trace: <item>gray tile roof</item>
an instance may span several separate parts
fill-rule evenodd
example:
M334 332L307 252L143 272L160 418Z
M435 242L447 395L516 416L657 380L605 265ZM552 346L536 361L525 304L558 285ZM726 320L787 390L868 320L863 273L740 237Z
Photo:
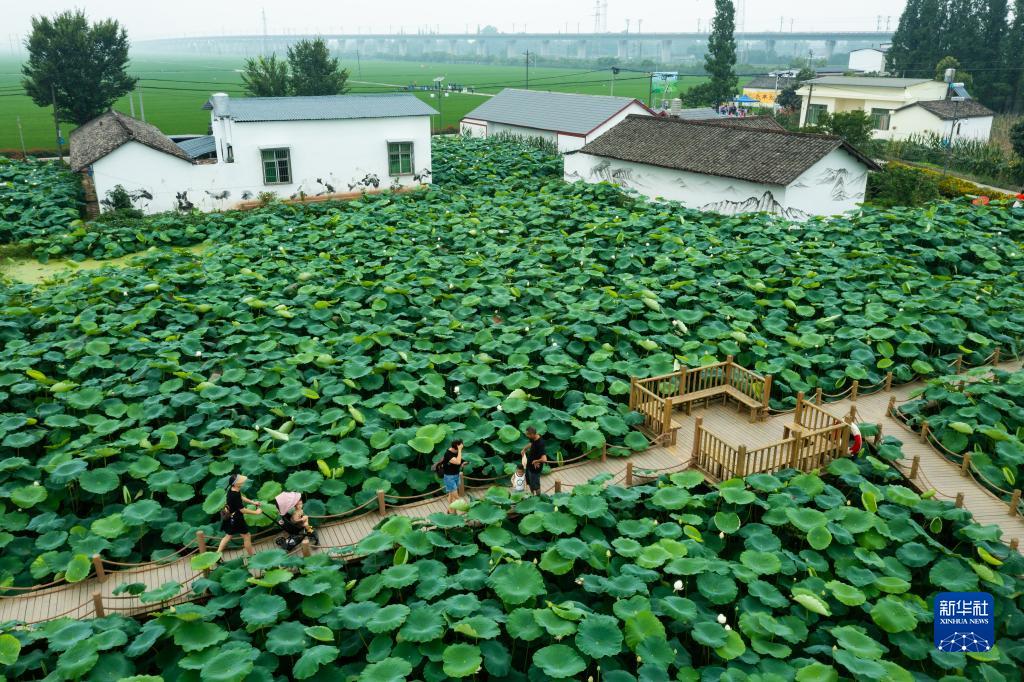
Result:
M208 135L180 141L176 144L180 147L193 159L216 151L216 145L214 136Z
M669 118L635 116L631 115L603 135L580 149L581 153L667 168L775 185L787 186L813 165L835 149L842 147L873 169L878 169L875 163L837 137L731 125L716 121L695 122Z
M719 114L714 108L708 107L702 108L692 108L682 109L677 117L685 120L703 120L724 118L724 114Z
M77 171L81 170L130 141L136 141L153 149L178 157L185 161L191 161L191 157L181 148L154 126L115 111L109 111L86 123L71 133L70 140L70 163L73 170Z
M709 122L741 128L766 130L785 131L785 128L770 116L746 116L742 117L734 116L728 116Z
M360 119L434 115L438 112L411 93L374 94L286 97L227 98L227 111L215 110L218 116L228 115L236 122ZM214 108L211 100L204 108Z
M975 100L971 99L959 103L948 100L937 100L919 101L895 110L900 111L911 107L918 106L944 120L962 119L994 116L994 112Z
M544 130L586 135L632 103L639 101L632 98L514 89L503 90L467 114L466 118Z
M901 78L846 76L824 76L804 81L803 86L810 84L819 85L841 85L858 87L870 87L905 88L932 81L931 79L921 78Z

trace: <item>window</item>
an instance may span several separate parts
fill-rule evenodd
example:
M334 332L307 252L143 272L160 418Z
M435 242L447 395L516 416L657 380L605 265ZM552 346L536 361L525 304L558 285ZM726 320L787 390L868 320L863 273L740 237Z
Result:
M890 126L890 110L874 108L870 111L874 129L879 130L888 130Z
M292 175L290 164L290 154L289 149L265 149L261 151L265 184L287 184L291 182Z
M233 146L230 144L226 144L226 156L225 163L234 163L234 157Z
M806 125L817 125L822 114L826 114L828 110L827 105L821 104L809 104L807 112L807 116Z
M413 173L413 142L390 142L388 148L389 174L393 176L402 175L409 175Z

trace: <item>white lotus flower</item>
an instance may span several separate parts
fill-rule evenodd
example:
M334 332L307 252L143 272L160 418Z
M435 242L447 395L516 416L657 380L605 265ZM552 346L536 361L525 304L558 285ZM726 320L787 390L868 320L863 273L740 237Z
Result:
M458 385L454 387L453 391L457 396L460 392L460 388Z
M727 623L727 619L725 615L721 613L717 615L717 622L720 624L724 625Z
M200 357L202 356L202 352L200 351L196 351L196 357Z
M720 531L719 536L720 539L722 539L726 536L725 535L724 531Z
M725 624L724 627L725 630L730 631L731 631L731 626L727 624Z
M683 587L683 582L680 580L676 580L673 585L673 590L677 592L682 591Z

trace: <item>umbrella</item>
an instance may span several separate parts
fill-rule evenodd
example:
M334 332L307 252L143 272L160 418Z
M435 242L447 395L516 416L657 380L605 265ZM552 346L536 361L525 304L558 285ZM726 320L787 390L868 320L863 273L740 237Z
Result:
M292 510L301 499L301 493L295 492L282 492L274 498L279 512L283 516Z

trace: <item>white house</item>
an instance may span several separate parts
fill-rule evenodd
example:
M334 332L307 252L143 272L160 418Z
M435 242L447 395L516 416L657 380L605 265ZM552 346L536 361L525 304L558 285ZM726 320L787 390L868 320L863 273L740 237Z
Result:
M860 110L873 117L875 128L875 137L886 139L894 137L890 128L890 115L896 110L919 101L946 99L948 87L946 83L927 79L845 76L825 76L805 81L797 91L802 100L800 121L805 125L814 125L823 111L831 114Z
M961 102L948 100L921 101L906 105L894 111L890 118L890 133L892 137L902 139L921 134L933 134L945 140L975 140L986 142L990 139L994 113L983 105L972 99L967 99Z
M148 213L196 208L205 211L235 208L268 192L282 199L329 198L352 193L408 188L429 183L431 167L430 116L436 112L412 94L263 98L231 98L223 93L213 95L209 103L212 134L176 144L155 127L112 110L76 129L71 138L71 166L85 177L86 192L100 202L119 184L135 199L136 206Z
M851 71L880 74L885 73L886 67L886 54L889 48L884 46L876 48L874 47L852 50L849 54L848 68Z
M594 140L629 115L654 115L654 111L638 100L632 98L514 89L505 89L466 115L461 122L460 129L463 135L483 137L504 133L529 138L540 138L556 143L560 152L575 150Z
M766 212L801 221L811 216L838 214L855 209L863 200L869 170L877 170L876 164L838 137L787 132L769 119L753 117L711 121L689 121L671 118L630 116L603 136L564 158L565 181L607 182L636 191L649 198L677 201L690 208L732 215L750 212Z

